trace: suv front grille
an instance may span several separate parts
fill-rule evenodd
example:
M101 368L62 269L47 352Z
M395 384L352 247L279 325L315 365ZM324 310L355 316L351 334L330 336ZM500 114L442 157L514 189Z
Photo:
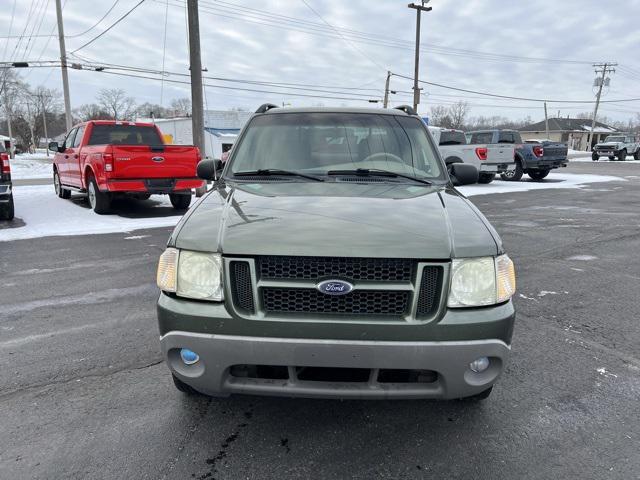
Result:
M257 258L261 279L304 279L319 281L325 278L338 278L357 281L402 282L412 281L415 261L405 259L401 259L334 257L300 257L278 256L265 256Z
M262 294L265 311L272 313L310 313L327 315L331 314L400 316L405 314L409 300L409 291L377 291L357 290L342 296L333 296L324 294L314 289L290 288L262 288Z
M234 261L230 263L233 300L237 307L246 312L253 313L255 311L249 263L242 261Z

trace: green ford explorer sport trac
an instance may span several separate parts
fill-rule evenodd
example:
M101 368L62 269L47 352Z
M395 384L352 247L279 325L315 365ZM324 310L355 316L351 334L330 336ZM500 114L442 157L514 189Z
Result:
M161 347L177 388L184 392L220 396L248 394L330 398L486 398L508 360L515 315L511 298L515 290L514 268L495 229L454 186L478 181L478 172L472 165L452 164L448 172L425 125L410 107L395 109L285 109L262 105L242 131L226 163L204 159L198 166L199 177L215 181L211 190L192 207L175 228L159 261L157 280L161 292L157 306Z

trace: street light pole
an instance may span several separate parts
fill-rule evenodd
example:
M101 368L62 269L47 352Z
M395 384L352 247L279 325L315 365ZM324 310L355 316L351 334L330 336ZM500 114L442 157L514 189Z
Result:
M428 12L432 10L432 7L427 7L425 6L430 0L421 0L421 4L419 5L412 3L407 6L410 8L415 9L417 13L416 28L415 64L414 79L414 87L413 85L414 96L413 107L417 114L418 105L420 102L420 89L418 84L419 80L419 59L420 45L421 23L421 15L422 11Z

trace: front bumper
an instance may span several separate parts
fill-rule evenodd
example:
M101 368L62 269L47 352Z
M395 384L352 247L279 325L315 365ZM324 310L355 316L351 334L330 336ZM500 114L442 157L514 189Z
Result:
M161 346L166 361L173 374L199 392L216 396L227 396L233 393L315 398L368 399L394 398L399 399L431 398L448 399L470 396L486 390L497 380L509 356L510 346L500 340L484 340L429 342L401 342L272 338L222 335L172 331L161 337ZM328 369L366 369L363 381L314 380L300 379L298 373L305 367L318 367ZM429 382L393 383L379 381L380 369L426 370L437 373ZM232 375L231 367L235 365L266 365L280 367L287 372L286 378L258 378ZM199 354L200 360L192 365L186 365L180 360L179 348L187 348ZM490 357L490 367L478 374L470 370L469 363L482 356Z
M9 201L9 199L12 193L12 188L11 184L0 184L0 202L4 202Z

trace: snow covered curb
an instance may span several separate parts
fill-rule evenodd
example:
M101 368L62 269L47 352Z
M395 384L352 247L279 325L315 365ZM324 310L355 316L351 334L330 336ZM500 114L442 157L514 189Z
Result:
M38 153L34 154L19 154L10 162L12 178L13 180L24 179L31 179L52 178L52 171L53 153L48 157L42 153Z

